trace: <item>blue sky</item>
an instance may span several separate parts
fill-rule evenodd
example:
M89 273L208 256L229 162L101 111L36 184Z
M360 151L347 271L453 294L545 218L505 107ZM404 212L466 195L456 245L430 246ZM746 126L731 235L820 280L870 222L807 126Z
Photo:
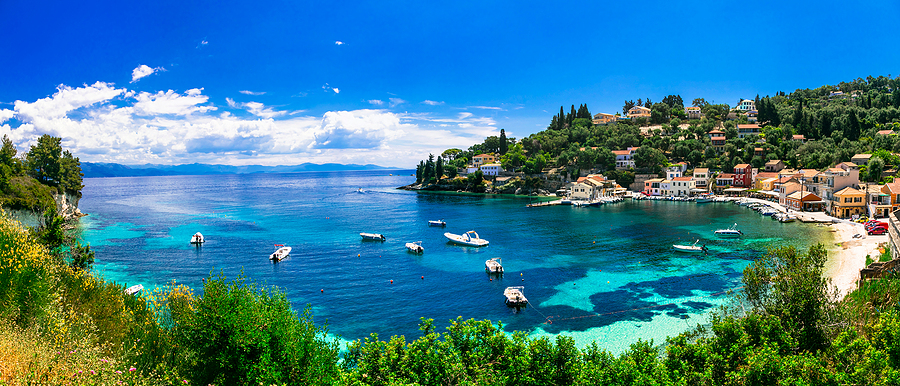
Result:
M125 1L0 1L0 130L25 151L41 133L59 136L81 161L98 162L179 164L196 162L228 164L371 163L385 166L412 167L421 159L452 147L465 148L503 130L517 139L545 129L560 106L587 104L592 113L621 111L624 99L649 98L656 102L670 94L734 105L739 99L881 75L900 76L900 59L894 23L900 14L898 1L738 2L542 2L526 1L432 2L182 1L129 2Z

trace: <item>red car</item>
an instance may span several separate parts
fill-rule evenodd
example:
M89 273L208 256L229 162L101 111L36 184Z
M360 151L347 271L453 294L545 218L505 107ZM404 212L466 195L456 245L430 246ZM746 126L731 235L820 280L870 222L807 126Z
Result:
M883 227L878 226L868 230L868 234L871 235L882 235L886 233L887 229Z
M888 224L884 222L876 222L874 223L873 223L865 225L865 229L869 230L874 228L879 227L887 228L888 226Z

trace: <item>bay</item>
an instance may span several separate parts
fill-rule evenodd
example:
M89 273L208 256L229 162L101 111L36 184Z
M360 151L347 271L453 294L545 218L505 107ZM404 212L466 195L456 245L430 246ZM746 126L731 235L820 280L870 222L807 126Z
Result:
M298 311L310 304L316 323L327 323L329 332L345 340L356 340L377 332L382 339L392 335L419 336L420 317L434 319L439 329L458 317L502 321L507 332L523 331L533 336L571 335L581 347L595 341L603 348L617 354L639 339L661 341L709 321L709 313L728 300L730 291L739 290L742 269L768 249L789 244L804 249L816 242L830 242L830 236L819 227L800 223L783 224L734 204L628 200L595 208L560 206L526 208L528 197L421 193L395 189L414 181L410 171L325 172L85 179L80 209L90 215L81 219L81 236L96 252L95 270L108 280L151 288L175 281L202 292L202 279L220 273L231 279L241 275L283 291ZM472 229L491 242L484 249L449 245L443 232L462 233ZM521 310L506 307L502 293L507 286L523 286L531 305ZM685 255L672 251L672 245L697 241L711 249L709 255ZM484 260L502 257L506 275L492 278L484 272ZM745 235L738 239L717 239L712 231L737 223ZM279 243L294 248L289 258L275 265L267 258ZM426 251L421 256L406 252L404 243L420 240ZM359 232L383 233L386 242L362 242ZM189 245L190 235L201 231L208 241L200 248ZM428 227L427 220L446 220L447 228Z

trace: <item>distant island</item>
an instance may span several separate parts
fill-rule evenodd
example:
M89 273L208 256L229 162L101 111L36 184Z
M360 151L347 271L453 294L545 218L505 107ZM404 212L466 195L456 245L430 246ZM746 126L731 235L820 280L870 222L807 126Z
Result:
M392 168L369 164L364 165L331 163L321 164L305 163L297 165L283 165L271 166L253 165L239 166L195 163L193 164L173 165L147 164L137 165L125 165L113 163L98 163L82 162L81 168L85 178L114 177L157 176L190 175L233 174L268 173L284 173L318 171L352 171L375 170L400 170L396 168Z

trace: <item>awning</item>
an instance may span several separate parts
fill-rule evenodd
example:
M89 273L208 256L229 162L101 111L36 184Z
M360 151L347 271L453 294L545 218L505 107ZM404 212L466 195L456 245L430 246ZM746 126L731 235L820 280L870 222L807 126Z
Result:
M803 204L826 204L826 201L820 200L816 201L803 201Z
M694 193L704 193L708 191L709 190L704 189L700 189L697 188L689 190Z
M742 192L748 190L747 188L728 188L723 190L725 192Z
M780 193L775 191L771 191L761 190L762 191L758 191L758 193L774 197L778 197L780 194Z

